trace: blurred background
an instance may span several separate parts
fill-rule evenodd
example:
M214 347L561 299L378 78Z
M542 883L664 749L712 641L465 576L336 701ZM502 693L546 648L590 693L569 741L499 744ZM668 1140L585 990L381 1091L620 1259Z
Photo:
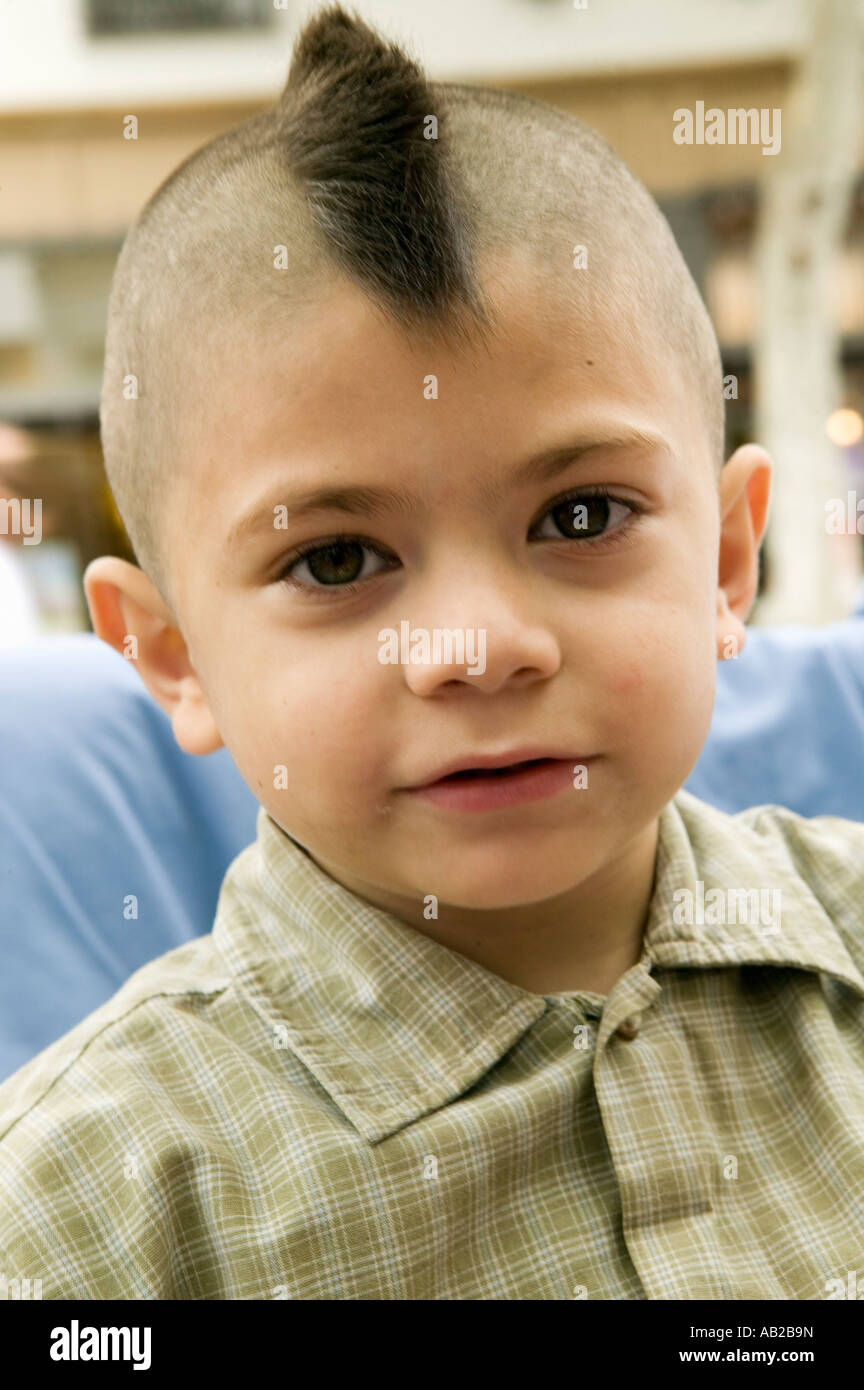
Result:
M607 138L660 201L709 308L723 349L728 451L749 438L763 443L775 457L775 492L754 623L823 623L848 615L861 582L864 540L864 23L857 0L493 0L357 0L351 8L419 55L432 77L514 89L580 115ZM129 223L157 186L192 150L271 103L284 83L294 35L319 4L291 0L7 0L0 13L0 644L27 641L60 630L90 630L80 577L91 558L107 552L133 558L103 478L98 411L107 302L113 266ZM706 138L702 113L755 112L780 148L765 151L766 140L736 141ZM691 144L673 138L683 110L696 121Z

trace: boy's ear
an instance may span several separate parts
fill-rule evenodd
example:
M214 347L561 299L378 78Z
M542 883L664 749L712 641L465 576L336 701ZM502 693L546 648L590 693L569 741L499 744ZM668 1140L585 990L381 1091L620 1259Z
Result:
M177 744L187 753L206 754L223 745L189 655L185 639L176 625L176 619L150 578L138 567L118 557L104 556L94 560L87 566L84 576L84 588L93 625L98 636L136 666L141 678L153 697L171 718Z
M758 585L758 552L767 521L772 465L768 454L759 445L747 444L738 448L724 465L720 480L721 532L719 554L717 614L717 653L720 660L737 656L746 641L745 620L755 597Z

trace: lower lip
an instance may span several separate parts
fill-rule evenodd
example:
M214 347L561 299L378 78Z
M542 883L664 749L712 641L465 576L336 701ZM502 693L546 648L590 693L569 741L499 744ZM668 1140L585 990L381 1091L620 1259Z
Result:
M487 812L547 799L559 794L566 786L573 787L573 766L587 765L588 759L546 760L506 774L447 779L412 790L412 794L443 809L464 812Z

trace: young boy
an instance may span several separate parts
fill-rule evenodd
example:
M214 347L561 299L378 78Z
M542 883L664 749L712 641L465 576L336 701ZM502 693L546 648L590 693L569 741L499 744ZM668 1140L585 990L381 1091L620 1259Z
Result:
M111 296L102 417L107 470L142 568L106 556L89 566L85 585L96 632L133 661L188 753L227 747L261 804L257 838L226 874L213 931L140 969L115 997L0 1087L0 1268L7 1279L38 1279L50 1299L824 1299L864 1272L864 826L765 807L731 818L680 791L709 731L717 660L737 655L755 590L771 465L754 445L722 461L722 379L715 335L656 204L601 139L574 119L532 100L427 80L409 57L337 7L304 29L280 103L188 159L150 200L126 239Z

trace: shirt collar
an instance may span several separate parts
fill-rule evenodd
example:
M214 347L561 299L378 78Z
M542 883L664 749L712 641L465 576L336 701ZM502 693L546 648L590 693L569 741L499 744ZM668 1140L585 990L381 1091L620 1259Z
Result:
M377 1142L461 1095L484 1076L560 996L540 996L511 983L356 896L326 873L261 807L258 814L257 839L232 864L222 885L213 936L228 965L273 1031L274 1047L289 1047L368 1142ZM825 911L782 854L769 855L761 836L743 827L730 830L729 818L683 791L661 812L654 888L645 935L642 969L761 964L824 971L845 981L864 997L864 982ZM706 902L711 888L779 888L782 894L781 931L771 935L759 927L674 922L675 892L685 887L700 902L703 882Z
M655 883L645 935L645 947L653 962L664 967L759 965L796 968L824 973L841 980L864 998L864 977L850 955L837 928L796 868L786 836L772 829L773 821L748 812L734 818L681 789L661 815ZM758 892L761 909L775 901L780 910L776 922L751 910L749 922L741 922L743 895L749 893L754 909ZM691 893L695 912L687 914L690 899L682 897L681 889ZM682 921L689 914L705 920Z
M213 933L216 944L274 1028L285 1029L281 1037L365 1137L372 1143L453 1100L479 1080L547 1009L545 999L509 983L353 894L326 874L261 808L258 813L257 840L233 862L222 885Z

